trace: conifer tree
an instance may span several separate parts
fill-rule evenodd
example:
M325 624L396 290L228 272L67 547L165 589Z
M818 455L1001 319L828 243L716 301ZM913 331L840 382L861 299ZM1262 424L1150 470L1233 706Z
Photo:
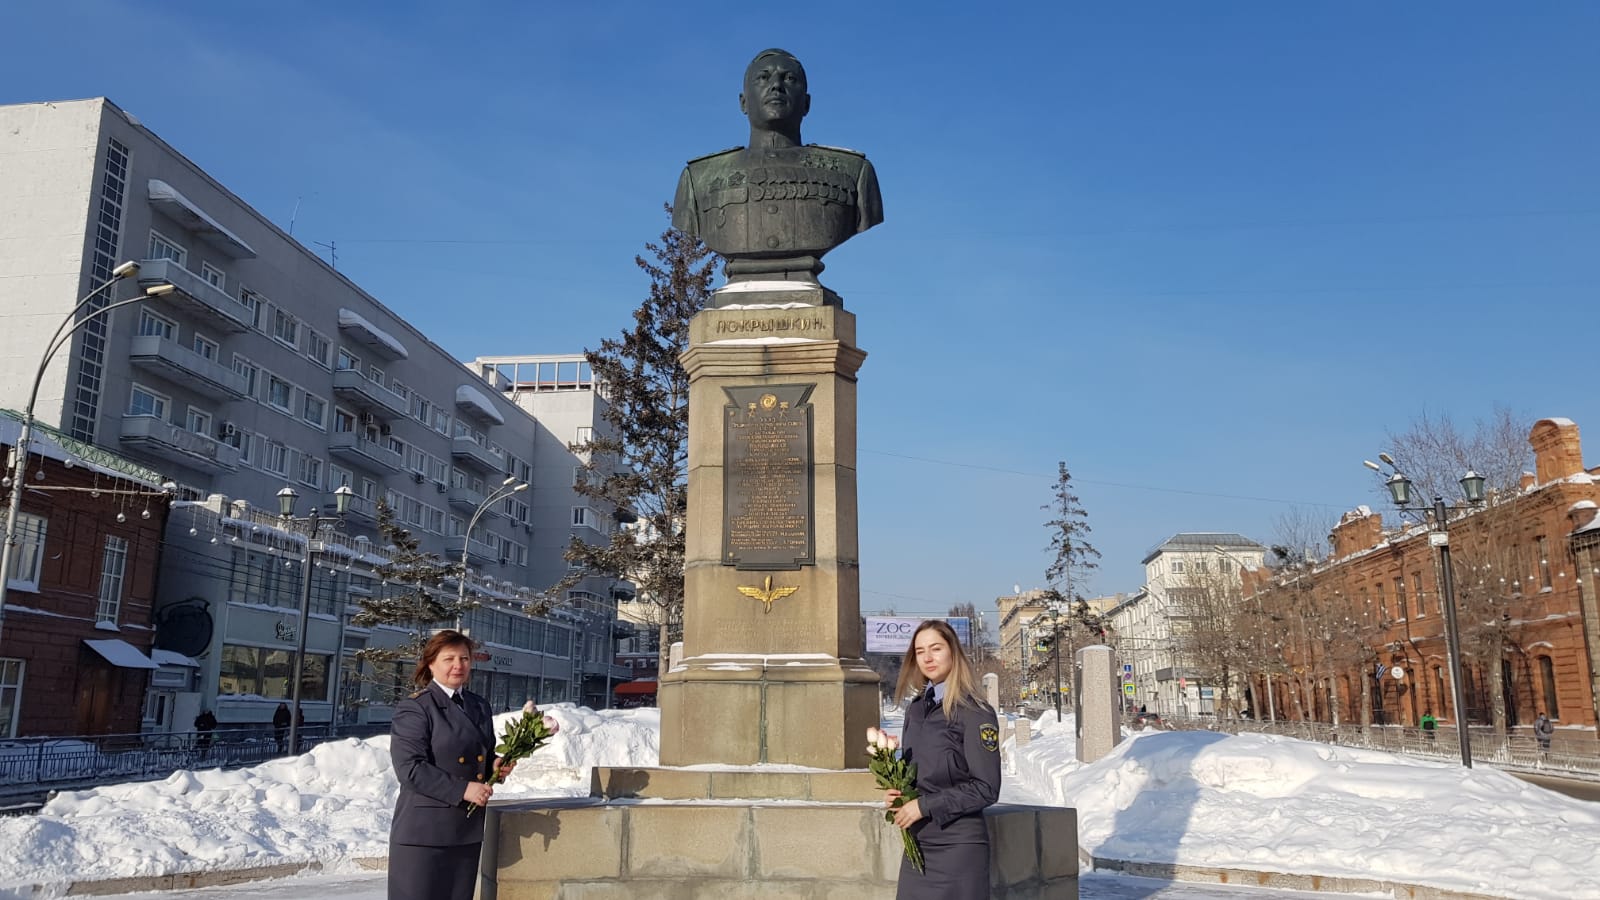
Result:
M355 654L358 661L372 668L362 676L378 687L377 702L391 702L407 692L407 679L395 669L413 666L436 628L453 626L465 613L479 605L474 601L458 602L454 591L446 588L446 581L462 576L462 566L421 549L420 541L396 522L392 508L380 501L378 505L379 530L385 543L388 562L373 569L380 582L371 596L359 599L360 611L352 617L352 624L365 629L387 624L406 627L411 633L406 643L393 647L367 647Z
M601 574L634 582L658 629L663 658L682 620L685 515L687 510L688 376L678 358L689 348L689 320L706 305L718 258L697 238L670 226L656 243L645 244L650 257L636 256L635 263L649 276L649 295L633 313L633 326L585 355L609 402L601 415L606 428L596 428L590 441L572 448L585 459L575 492L617 510L620 520L635 519L630 526L616 529L605 544L591 544L574 535L565 555L573 570L553 591L559 597L586 574Z

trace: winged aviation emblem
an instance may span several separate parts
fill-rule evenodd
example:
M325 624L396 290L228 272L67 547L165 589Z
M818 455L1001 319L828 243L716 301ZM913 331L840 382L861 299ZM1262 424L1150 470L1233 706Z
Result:
M766 607L765 612L770 613L774 601L790 596L799 590L799 586L780 587L773 588L773 580L771 576L766 576L762 587L738 586L738 590L741 594L763 602Z

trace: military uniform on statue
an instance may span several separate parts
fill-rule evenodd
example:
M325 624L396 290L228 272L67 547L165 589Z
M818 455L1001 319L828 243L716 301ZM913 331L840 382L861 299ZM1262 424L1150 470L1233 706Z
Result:
M907 710L900 747L908 760L917 766L916 788L920 796L897 811L896 824L908 828L922 850L926 868L920 873L907 861L902 861L896 896L899 900L977 900L990 896L988 828L983 811L998 799L1001 775L997 713L979 698L977 680L952 628L942 621L930 620L918 627L897 684L897 694L923 686Z
M391 757L400 789L391 829L388 875L388 900L470 900L474 893L486 815L481 809L469 815L469 803L485 806L493 789L486 783L495 766L492 710L484 699L464 689L471 669L471 640L459 632L442 631L429 641L414 680L423 688L397 703L391 725Z

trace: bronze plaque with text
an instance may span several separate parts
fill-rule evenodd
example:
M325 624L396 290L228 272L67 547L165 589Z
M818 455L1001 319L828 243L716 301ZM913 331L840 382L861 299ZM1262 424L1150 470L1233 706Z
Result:
M725 408L723 544L722 563L744 570L796 569L814 563L812 407L807 401L814 384L725 387L731 403Z

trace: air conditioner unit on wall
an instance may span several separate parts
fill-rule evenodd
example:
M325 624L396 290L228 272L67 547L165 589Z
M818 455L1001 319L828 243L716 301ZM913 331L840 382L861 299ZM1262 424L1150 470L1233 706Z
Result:
M225 421L219 427L217 436L221 439L228 439L236 436L238 432L236 425L230 421Z
M421 484L425 481L426 477L424 473L420 471L412 470L411 474L415 483L417 484Z
M358 417L361 424L366 425L372 424L375 420L374 415L370 412L361 412Z
M445 493L447 489L447 485L441 481L435 481L434 484L437 492L441 493Z
M392 433L392 428L389 424L385 423L381 425L379 430L381 435L388 436Z

